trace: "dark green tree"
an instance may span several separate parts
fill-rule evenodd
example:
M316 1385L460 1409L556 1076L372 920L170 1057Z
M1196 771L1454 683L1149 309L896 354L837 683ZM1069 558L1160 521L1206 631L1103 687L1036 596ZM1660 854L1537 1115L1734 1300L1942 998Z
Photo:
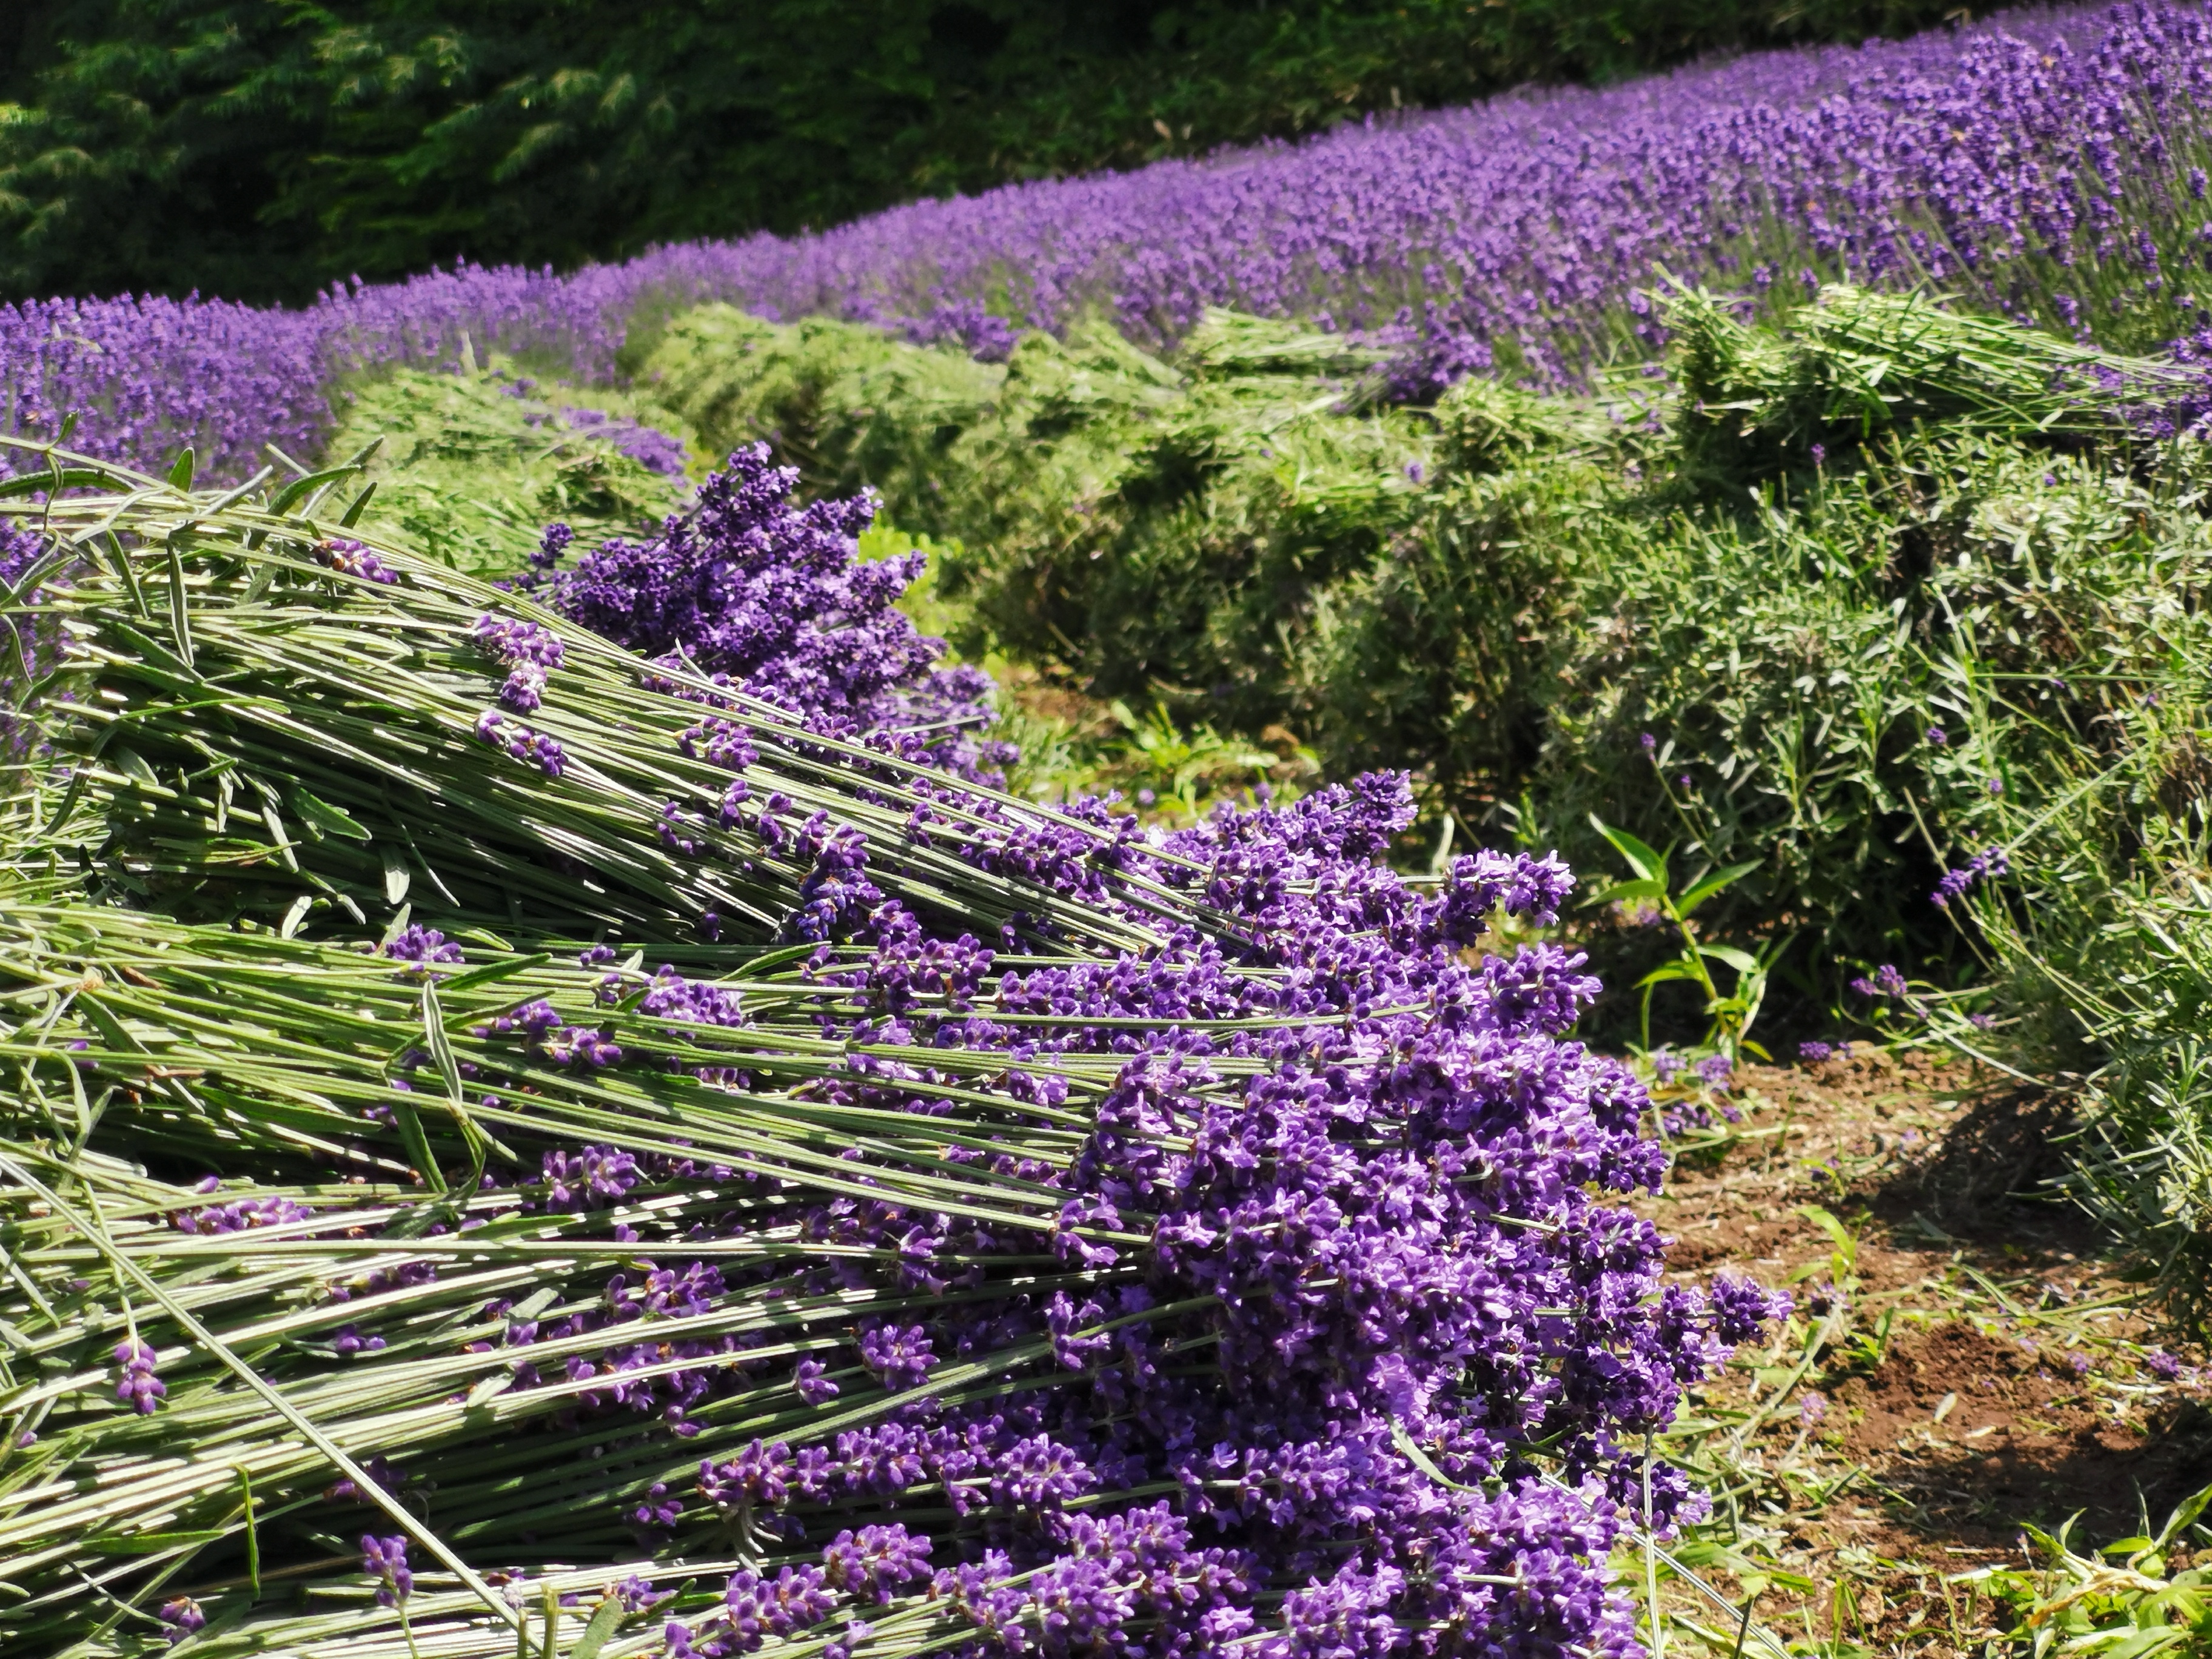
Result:
M0 37L0 291L14 295L139 289L297 301L343 276L389 277L455 258L570 265L667 240L823 226L898 200L1319 130L1367 112L1458 102L1522 80L1606 79L1729 46L1895 32L1937 20L1946 0L17 0Z

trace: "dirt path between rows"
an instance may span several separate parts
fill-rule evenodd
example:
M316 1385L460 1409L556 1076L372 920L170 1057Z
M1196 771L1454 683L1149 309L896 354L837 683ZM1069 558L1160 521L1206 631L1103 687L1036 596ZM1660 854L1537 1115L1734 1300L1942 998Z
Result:
M1740 1354L1724 1377L1692 1395L1669 1448L1719 1492L1715 1522L1685 1540L1682 1563L1735 1604L1758 1591L1754 1616L1771 1634L1810 1653L1978 1654L1993 1634L1990 1607L1958 1576L1999 1562L2024 1566L2023 1522L2054 1531L2079 1510L2074 1541L2089 1548L2161 1522L2176 1502L2212 1480L2212 1419L2200 1405L2199 1354L2165 1340L2081 1215L2063 1203L2025 1196L2062 1167L2051 1144L2067 1121L2056 1097L1990 1087L1960 1066L1880 1055L1741 1073L1736 1100L1745 1117L1730 1145L1682 1157L1663 1196L1639 1206L1670 1237L1669 1270L1693 1282L1723 1269L1792 1289L1800 1310L1770 1349ZM1738 1627L1702 1591L1678 1578L1664 1592L1680 1644L1733 1645Z

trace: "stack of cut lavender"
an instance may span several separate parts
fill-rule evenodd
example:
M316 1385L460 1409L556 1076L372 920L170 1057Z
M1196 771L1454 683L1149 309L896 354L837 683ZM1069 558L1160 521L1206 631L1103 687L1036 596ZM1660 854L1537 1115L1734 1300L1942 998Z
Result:
M1471 951L1498 912L1548 921L1571 885L1556 862L1484 853L1417 890L1383 862L1411 811L1404 780L1384 775L1160 836L1103 801L1042 810L978 782L971 681L928 679L934 654L888 605L910 569L854 564L850 506L786 507L787 481L748 454L651 544L611 548L499 592L279 508L122 471L34 510L55 545L6 609L65 645L28 708L55 757L15 800L0 926L0 1061L15 1082L0 1151L8 1245L0 1456L1 1629L38 1650L733 1656L1627 1653L1637 1643L1606 1555L1647 1500L1663 1528L1698 1501L1642 1439L1770 1305L1752 1286L1662 1287L1660 1237L1616 1201L1662 1173L1638 1085L1565 1036L1596 987L1564 951Z

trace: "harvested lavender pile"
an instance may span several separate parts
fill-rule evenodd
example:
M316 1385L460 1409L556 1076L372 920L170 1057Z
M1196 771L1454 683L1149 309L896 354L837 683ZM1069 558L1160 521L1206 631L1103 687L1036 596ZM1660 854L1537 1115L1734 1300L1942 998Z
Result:
M1661 1238L1620 1201L1662 1172L1641 1086L1566 1036L1597 986L1563 950L1498 945L1497 918L1552 921L1571 884L1556 861L1483 852L1415 886L1384 862L1412 811L1405 779L1387 774L1162 836L1103 800L1047 810L994 792L956 733L980 687L944 681L888 603L911 571L852 562L853 504L788 508L784 479L745 454L655 541L543 569L506 592L342 532L318 491L224 495L74 461L73 492L16 514L52 541L6 609L65 643L23 709L52 752L12 799L0 927L0 1060L13 1080L0 1156L7 1352L0 1359L0 1630L28 1650L726 1656L1628 1654L1638 1643L1607 1554L1644 1520L1668 1529L1700 1501L1644 1440L1771 1305L1754 1286L1661 1287Z

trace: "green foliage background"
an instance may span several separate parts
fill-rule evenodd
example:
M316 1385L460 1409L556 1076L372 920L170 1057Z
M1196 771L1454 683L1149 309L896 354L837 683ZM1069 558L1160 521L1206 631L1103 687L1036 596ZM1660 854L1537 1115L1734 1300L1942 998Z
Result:
M1723 48L1906 33L1961 12L1944 0L16 0L0 21L0 296L142 291L299 301L334 279L397 277L454 258L571 266L668 240L823 226L901 200L1316 131L1370 111L1450 104L1528 81L1606 80Z

